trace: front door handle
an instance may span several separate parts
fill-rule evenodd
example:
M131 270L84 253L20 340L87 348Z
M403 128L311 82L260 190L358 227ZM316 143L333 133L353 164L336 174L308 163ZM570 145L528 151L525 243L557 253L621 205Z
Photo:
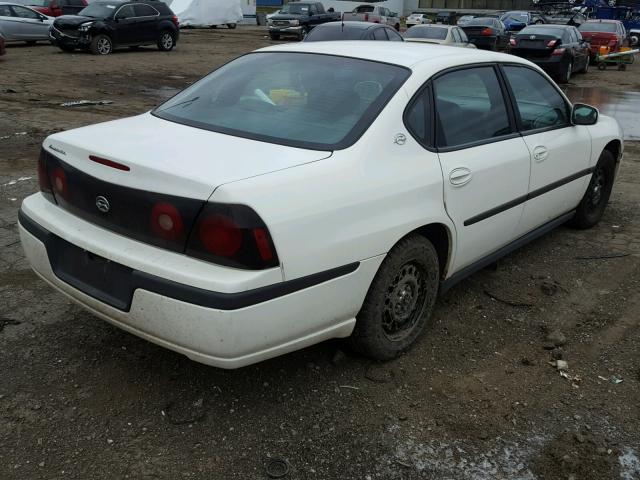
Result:
M546 147L542 146L536 146L533 151L533 157L536 162L541 162L545 160L546 159L548 155L548 151Z
M465 167L459 167L452 170L449 175L449 180L452 185L457 186L462 186L468 183L472 178L472 174L471 170Z

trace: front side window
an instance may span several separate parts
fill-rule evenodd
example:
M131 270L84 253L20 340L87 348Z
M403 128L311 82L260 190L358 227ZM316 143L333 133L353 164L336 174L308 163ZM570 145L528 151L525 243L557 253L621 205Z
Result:
M1 5L0 3L0 17L10 17L14 16L12 14L11 7L8 5Z
M526 67L510 66L504 66L503 69L515 98L517 108L521 121L521 130L526 131L550 128L561 128L569 125L568 105L559 92L552 86L550 82L539 73Z
M364 60L329 55L279 52L265 52L245 55L221 67L154 110L153 114L163 119L204 129L267 142L321 150L341 149L353 144L365 131L410 74L409 70L399 66Z
M493 67L477 67L447 73L434 80L435 106L437 122L436 129L436 139L438 147L458 147L468 144L486 141L506 135L512 132L502 91Z
M138 17L144 17L155 16L159 15L159 12L152 7L148 5L142 4L135 4L134 6L135 16Z

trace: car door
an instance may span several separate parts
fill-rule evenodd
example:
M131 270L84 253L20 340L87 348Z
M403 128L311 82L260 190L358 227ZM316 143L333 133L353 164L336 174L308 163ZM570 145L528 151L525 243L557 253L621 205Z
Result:
M523 139L530 153L531 172L526 205L519 229L519 234L524 234L568 212L577 206L583 194L589 179L589 165L591 154L591 137L586 127L570 125L570 106L556 85L535 69L521 65L504 65L502 69L514 99L516 116Z
M22 24L21 19L14 15L14 13L10 5L4 5L0 4L0 33L2 33L6 41L11 41L20 39L20 31Z
M157 25L160 13L154 7L144 4L134 4L135 20L136 29L135 32L136 35L133 40L135 42L154 42L158 37Z
M134 7L131 3L125 5L121 6L115 14L114 19L115 20L114 27L114 40L117 45L125 45L134 43L138 33L136 31L137 25Z
M516 130L516 126L497 74L497 67L482 65L462 68L440 74L433 81L435 112L435 140L444 180L444 197L447 213L455 225L458 240L453 269L457 270L467 266L514 240L523 209L529 183L530 155L525 143Z
M388 41L388 37L383 27L375 27L372 32L373 40L382 41Z
M571 38L574 45L573 49L574 53L574 69L581 70L586 64L588 55L586 49L585 43L580 32L573 26L571 29Z
M22 6L13 5L12 8L14 13L14 17L18 19L18 25L16 32L17 37L22 40L44 40L48 39L49 24L44 22L44 16L33 10Z

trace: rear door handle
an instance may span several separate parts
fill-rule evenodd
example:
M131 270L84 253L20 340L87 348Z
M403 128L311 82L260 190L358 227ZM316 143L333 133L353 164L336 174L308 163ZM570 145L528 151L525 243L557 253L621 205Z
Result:
M465 167L459 167L452 170L449 175L449 180L452 185L457 186L462 186L468 183L472 178L472 174L471 170Z
M533 157L536 162L541 162L543 161L547 158L548 154L548 149L544 146L536 146L533 151Z

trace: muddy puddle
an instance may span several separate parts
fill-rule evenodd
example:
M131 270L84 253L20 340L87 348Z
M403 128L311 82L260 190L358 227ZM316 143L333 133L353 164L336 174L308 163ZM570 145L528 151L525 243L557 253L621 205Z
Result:
M581 87L571 85L563 89L571 101L589 104L598 108L602 114L608 115L617 119L623 130L625 140L640 140L640 92L621 92L609 90L603 88L589 87Z

